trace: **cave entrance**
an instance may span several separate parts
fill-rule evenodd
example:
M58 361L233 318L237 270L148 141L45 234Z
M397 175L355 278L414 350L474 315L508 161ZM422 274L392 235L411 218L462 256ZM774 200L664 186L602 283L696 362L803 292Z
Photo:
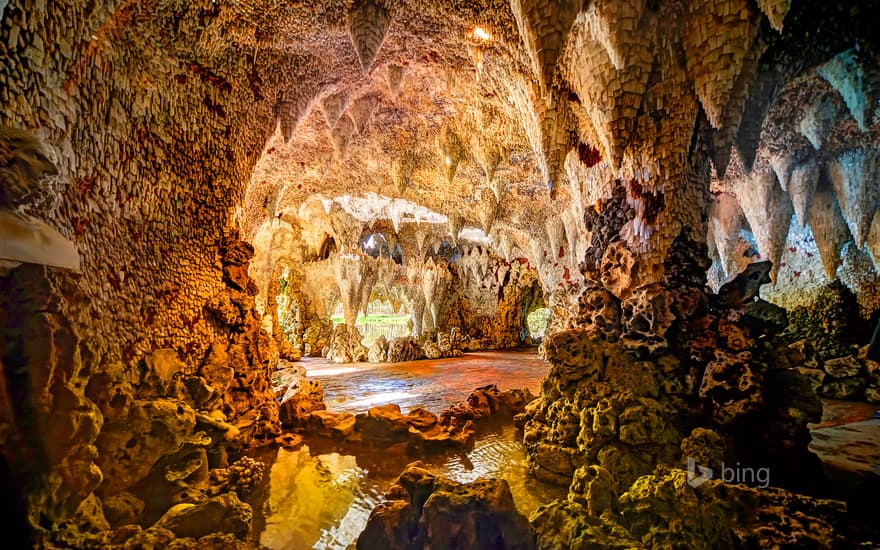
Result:
M525 343L537 344L542 340L546 333L551 313L549 308L545 307L537 307L526 315L526 326L528 333L528 339Z
M362 336L361 344L369 348L378 337L383 336L388 340L399 337L411 335L413 326L411 313L406 310L405 306L401 305L396 309L390 300L373 299L367 306L366 313L359 312L356 323L356 327ZM331 318L334 325L345 323L342 303L340 302L335 309Z
M528 345L538 345L545 335L551 312L547 307L541 287L539 283L535 282L529 287L525 289L522 296L521 311L520 339L523 344Z

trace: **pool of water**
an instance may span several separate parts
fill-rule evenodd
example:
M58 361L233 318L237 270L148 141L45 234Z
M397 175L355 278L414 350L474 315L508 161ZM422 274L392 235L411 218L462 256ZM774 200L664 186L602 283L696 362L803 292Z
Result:
M541 505L565 495L566 488L545 484L529 477L520 433L507 421L481 424L473 449L428 457L408 457L404 451L372 450L361 447L344 446L322 439L312 439L297 450L265 448L254 455L268 465L263 485L248 499L255 511L254 529L259 543L270 549L343 549L351 547L364 527L371 512L407 464L420 459L435 473L463 483L471 482L479 477L507 479L519 511L527 515ZM325 390L325 401L331 411L362 412L375 405L390 402L399 403L404 410L420 405L436 413L456 402L461 402L478 386L496 382L501 389L526 387L537 393L549 365L527 351L470 353L461 358L380 365L331 365L318 361L304 362L309 376L321 379Z

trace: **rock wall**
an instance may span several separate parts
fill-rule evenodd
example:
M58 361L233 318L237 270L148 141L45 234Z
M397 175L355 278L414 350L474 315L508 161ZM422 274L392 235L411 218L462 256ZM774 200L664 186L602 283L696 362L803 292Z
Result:
M152 10L136 4L75 2L66 4L7 5L0 20L2 124L31 130L47 144L51 161L57 166L55 202L18 205L48 222L74 243L83 261L80 274L22 266L3 281L3 366L8 399L15 409L5 428L35 459L22 465L32 476L28 491L32 524L49 529L72 514L90 493L103 485L110 496L117 481L101 472L113 463L110 439L133 429L113 407L130 406L149 432L152 417L182 437L194 421L191 405L181 410L144 388L139 365L146 354L159 349L173 350L182 359L181 372L191 376L215 340L237 357L229 360L245 384L259 380L249 370L267 368L267 359L248 355L262 335L243 318L222 319L207 313L206 304L243 278L221 262L221 248L257 156L274 122L277 82L262 82L267 66L227 41L217 40L230 14L208 5L158 6ZM180 442L173 438L169 446L158 445L156 452L175 453ZM250 405L230 403L233 417L250 410ZM137 471L119 478L135 484L143 472Z

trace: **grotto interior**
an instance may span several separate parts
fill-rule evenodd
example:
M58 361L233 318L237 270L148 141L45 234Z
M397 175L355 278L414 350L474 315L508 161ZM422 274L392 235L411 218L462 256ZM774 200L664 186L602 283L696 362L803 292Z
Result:
M875 332L880 310L880 7L875 0L70 0L0 0L0 484L9 504L2 520L9 547L64 548L847 548L880 545L876 516L880 471L880 338Z

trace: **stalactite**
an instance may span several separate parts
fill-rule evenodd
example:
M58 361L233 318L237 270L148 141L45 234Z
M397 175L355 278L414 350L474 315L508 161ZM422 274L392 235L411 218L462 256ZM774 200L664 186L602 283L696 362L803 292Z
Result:
M855 48L839 54L819 68L819 73L842 97L850 113L856 121L861 131L866 132L871 118L875 102L880 96L880 84L878 70L871 71L872 61L862 57L867 54L859 53Z
M391 20L391 15L384 7L370 0L357 2L348 15L348 26L349 34L364 73L369 71L385 39Z
M489 234L496 219L498 208L498 203L495 199L494 194L488 193L483 193L483 196L478 208L477 214L480 222L480 226L484 233Z
M809 212L809 221L824 270L830 280L836 279L836 272L841 263L841 250L846 242L850 239L850 234L833 190L827 186L814 193Z
M565 233L568 250L567 256L572 266L576 266L580 263L578 242L580 235L580 230L582 222L582 217L574 212L572 208L568 208L563 211L561 218Z
M744 60L755 39L759 27L757 18L747 0L699 0L690 3L690 11L684 22L683 42L686 52L688 70L694 78L694 89L713 128L722 128L724 110L731 92L742 70ZM718 42L722 43L720 47L714 46Z
M573 36L574 46L566 56L566 78L579 97L589 119L589 124L596 134L596 140L602 152L601 158L610 160L614 166L618 166L631 139L654 57L648 45L647 37L634 33L630 39L627 70L617 71L608 57L588 30L578 25ZM619 94L616 90L626 90L626 94Z
M335 151L340 158L344 156L346 152L352 136L355 131L355 124L348 115L341 117L335 128L331 131L331 139Z
M563 0L551 2L540 0L509 0L519 32L527 51L543 97L547 96L555 74L559 58L565 45L567 36L570 31L581 8L582 2L578 0Z
M481 137L478 136L471 140L474 158L483 170L485 174L487 184L494 189L493 184L496 180L496 173L503 159L503 157L499 146L495 144L485 142Z
M626 58L632 52L628 51L629 42L639 24L646 5L646 0L626 0L622 1L610 0L601 0L594 3L594 9L588 14L589 27L594 39L603 46L614 67L618 72L626 67Z
M460 138L451 128L446 128L440 135L437 141L437 145L441 160L447 180L451 183L454 179L459 165L465 156L465 151Z
M771 167L773 169L782 188L787 191L792 172L796 164L794 155L789 152L774 152L770 154L768 160Z
M313 102L313 97L303 94L294 99L283 101L279 106L279 124L282 135L286 143L290 142L300 123L304 120L311 110Z
M773 262L771 276L775 282L780 265L780 261L787 239L793 213L793 207L789 196L780 188L774 173L770 171L756 174L739 181L735 190L745 217L748 221L762 257Z
M789 183L788 190L793 206L795 214L799 224L803 227L807 225L812 198L817 187L820 175L820 171L819 166L814 159L808 159L807 161L792 168Z
M824 96L817 99L805 108L804 112L799 124L800 133L810 142L814 149L819 150L821 148L832 129L839 116L837 105L831 97Z
M826 166L830 180L844 216L858 248L863 246L880 198L880 186L876 181L877 174L880 173L880 151L876 148L863 148L845 152L836 160L830 161Z
M551 258L557 258L564 241L564 228L562 220L558 217L553 216L547 219L545 226L550 246L550 250Z
M340 297L342 301L345 324L349 327L354 327L356 323L360 301L361 274L360 257L355 255L347 256L339 255L334 260L333 264L336 283L340 293Z
M403 79L404 71L404 67L395 63L390 63L387 67L387 72L386 76L389 89L390 97L395 101L398 99Z
M731 195L724 192L714 197L709 208L710 224L723 271L729 277L735 274L738 268L735 256L740 237L740 231L742 227L743 215L739 202Z
M880 213L875 213L869 233L866 242L874 264L875 270L880 274Z
M457 245L459 241L459 235L464 225L464 217L458 213L454 212L448 215L447 222L448 232L452 240L453 244Z
M413 173L416 166L416 158L410 153L405 152L393 161L391 173L393 182L397 193L402 196L411 182Z
M757 4L761 10L767 17L770 22L772 27L777 31L781 32L783 28L783 22L790 8L791 0L758 0Z
M333 129L346 109L348 102L348 96L346 90L341 90L325 96L321 99L320 104L321 108L326 120L328 128Z
M353 102L348 111L355 125L355 128L358 134L363 134L376 107L379 99L377 94L372 93L362 96Z

